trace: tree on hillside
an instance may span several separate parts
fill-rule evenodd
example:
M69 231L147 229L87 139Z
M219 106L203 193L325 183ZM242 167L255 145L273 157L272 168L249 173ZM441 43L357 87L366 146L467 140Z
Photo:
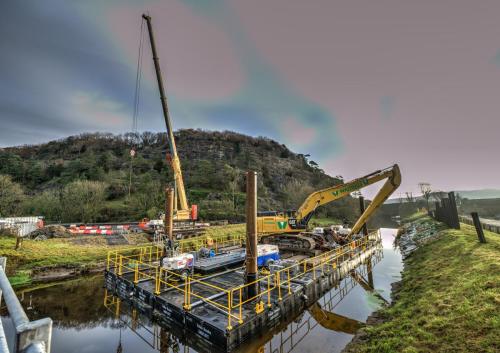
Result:
M235 195L238 190L239 190L240 184L242 177L242 172L237 168L229 166L231 165L225 164L223 169L224 177L225 181L226 179L227 186L226 186L229 192L231 193L232 197L233 211L236 207L235 200Z
M102 207L105 197L106 184L102 182L82 180L78 180L67 185L63 190L61 199L63 219L72 222L94 222Z
M426 201L426 205L427 211L430 211L429 204L429 200L431 196L432 193L431 184L427 182L420 182L418 185L422 194Z
M315 191L313 187L309 185L302 181L296 180L298 179L293 179L285 184L282 190L283 205L285 209L297 209L304 201L308 195Z
M0 152L0 174L9 175L17 181L22 181L24 172L24 167L22 158L16 154L7 152Z
M63 210L61 202L61 194L60 190L48 190L36 195L26 202L25 207L25 211L30 214L44 216L46 220L50 221L59 222L63 221ZM69 221L73 221L73 219L69 219Z
M0 175L0 216L18 216L21 209L21 205L24 199L24 194L23 190L19 184L15 182L13 182L11 176L5 175Z
M131 207L135 210L140 217L156 218L160 212L164 212L165 202L165 190L160 181L153 179L149 176L145 176L132 196L130 202Z

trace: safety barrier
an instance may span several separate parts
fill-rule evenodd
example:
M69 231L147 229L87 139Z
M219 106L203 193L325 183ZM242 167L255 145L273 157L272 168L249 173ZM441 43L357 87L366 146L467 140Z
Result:
M14 291L5 273L6 257L0 257L0 298L2 295L10 316L14 325L15 333L13 352L34 353L50 353L52 329L52 320L49 318L45 318L34 321L29 320ZM0 320L0 353L9 353L3 328Z
M202 236L179 240L176 242L179 246L179 250L181 253L193 251L198 251L202 248L207 248L212 249L216 252L221 249L231 247L239 247L243 245L245 241L245 235L225 235L223 236ZM118 265L118 260L120 255L126 256L130 259L135 259L140 261L138 262L152 262L159 261L163 254L163 247L158 245L149 245L145 246L132 247L122 250L113 250L108 252L107 269L110 270L110 264Z
M181 274L164 269L159 266L159 261L163 253L163 248L156 246L152 246L133 249L133 253L124 254L119 251L112 251L108 253L107 266L108 271L113 271L119 276L133 272L134 284L144 280L150 280L154 282L155 294L160 295L165 289L172 289L182 294L184 299L183 306L185 310L190 311L194 299L207 303L227 316L227 330L231 330L233 322L244 323L244 307L256 301L255 310L258 314L264 310L264 305L271 307L271 299L273 295L279 302L292 293L292 283L309 275L314 281L319 276L341 270L342 263L348 259L365 250L375 242L380 241L380 233L377 231L340 247L311 258L304 259L296 264L279 270L264 276L251 283L243 284L230 288L225 288L209 283L208 279L189 277L184 278ZM255 296L250 297L246 295L249 286L256 286L260 289Z

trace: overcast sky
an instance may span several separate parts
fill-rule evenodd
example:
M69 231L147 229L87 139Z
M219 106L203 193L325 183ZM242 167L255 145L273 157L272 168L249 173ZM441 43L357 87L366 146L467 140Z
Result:
M117 133L131 131L137 57L142 13L148 10L152 17L162 69L166 83L174 127L232 130L256 136L267 136L286 144L295 152L308 154L330 174L353 178L398 162L403 174L402 191L416 191L418 181L429 181L437 190L500 188L500 166L497 159L500 146L500 0L436 0L352 0L348 1L316 0L209 0L161 0L156 1L96 0L74 1L52 0L1 0L0 8L0 146L38 143L82 132L104 131ZM146 42L138 130L164 131L149 46Z

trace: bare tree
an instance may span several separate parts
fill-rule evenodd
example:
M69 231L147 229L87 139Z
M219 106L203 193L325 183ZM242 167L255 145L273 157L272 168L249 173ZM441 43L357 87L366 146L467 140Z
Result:
M431 184L427 182L420 182L418 185L422 194L426 201L426 206L428 212L429 210L429 200L431 196L432 193Z

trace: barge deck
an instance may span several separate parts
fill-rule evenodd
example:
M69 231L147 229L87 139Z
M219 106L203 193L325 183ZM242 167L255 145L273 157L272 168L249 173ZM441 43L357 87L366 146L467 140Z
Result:
M182 280L178 274L164 270L157 265L161 254L161 249L154 246L139 248L132 253L121 253L117 251L109 253L105 281L107 290L121 299L130 301L148 315L174 331L182 331L187 336L193 336L218 350L225 351L233 349L246 341L251 336L273 328L292 316L309 307L355 269L367 261L380 247L380 233L374 232L362 238L355 240L341 247L301 261L296 264L260 277L256 282L260 293L250 298L246 295L249 284L244 283L243 269L239 268L230 270L204 277Z

